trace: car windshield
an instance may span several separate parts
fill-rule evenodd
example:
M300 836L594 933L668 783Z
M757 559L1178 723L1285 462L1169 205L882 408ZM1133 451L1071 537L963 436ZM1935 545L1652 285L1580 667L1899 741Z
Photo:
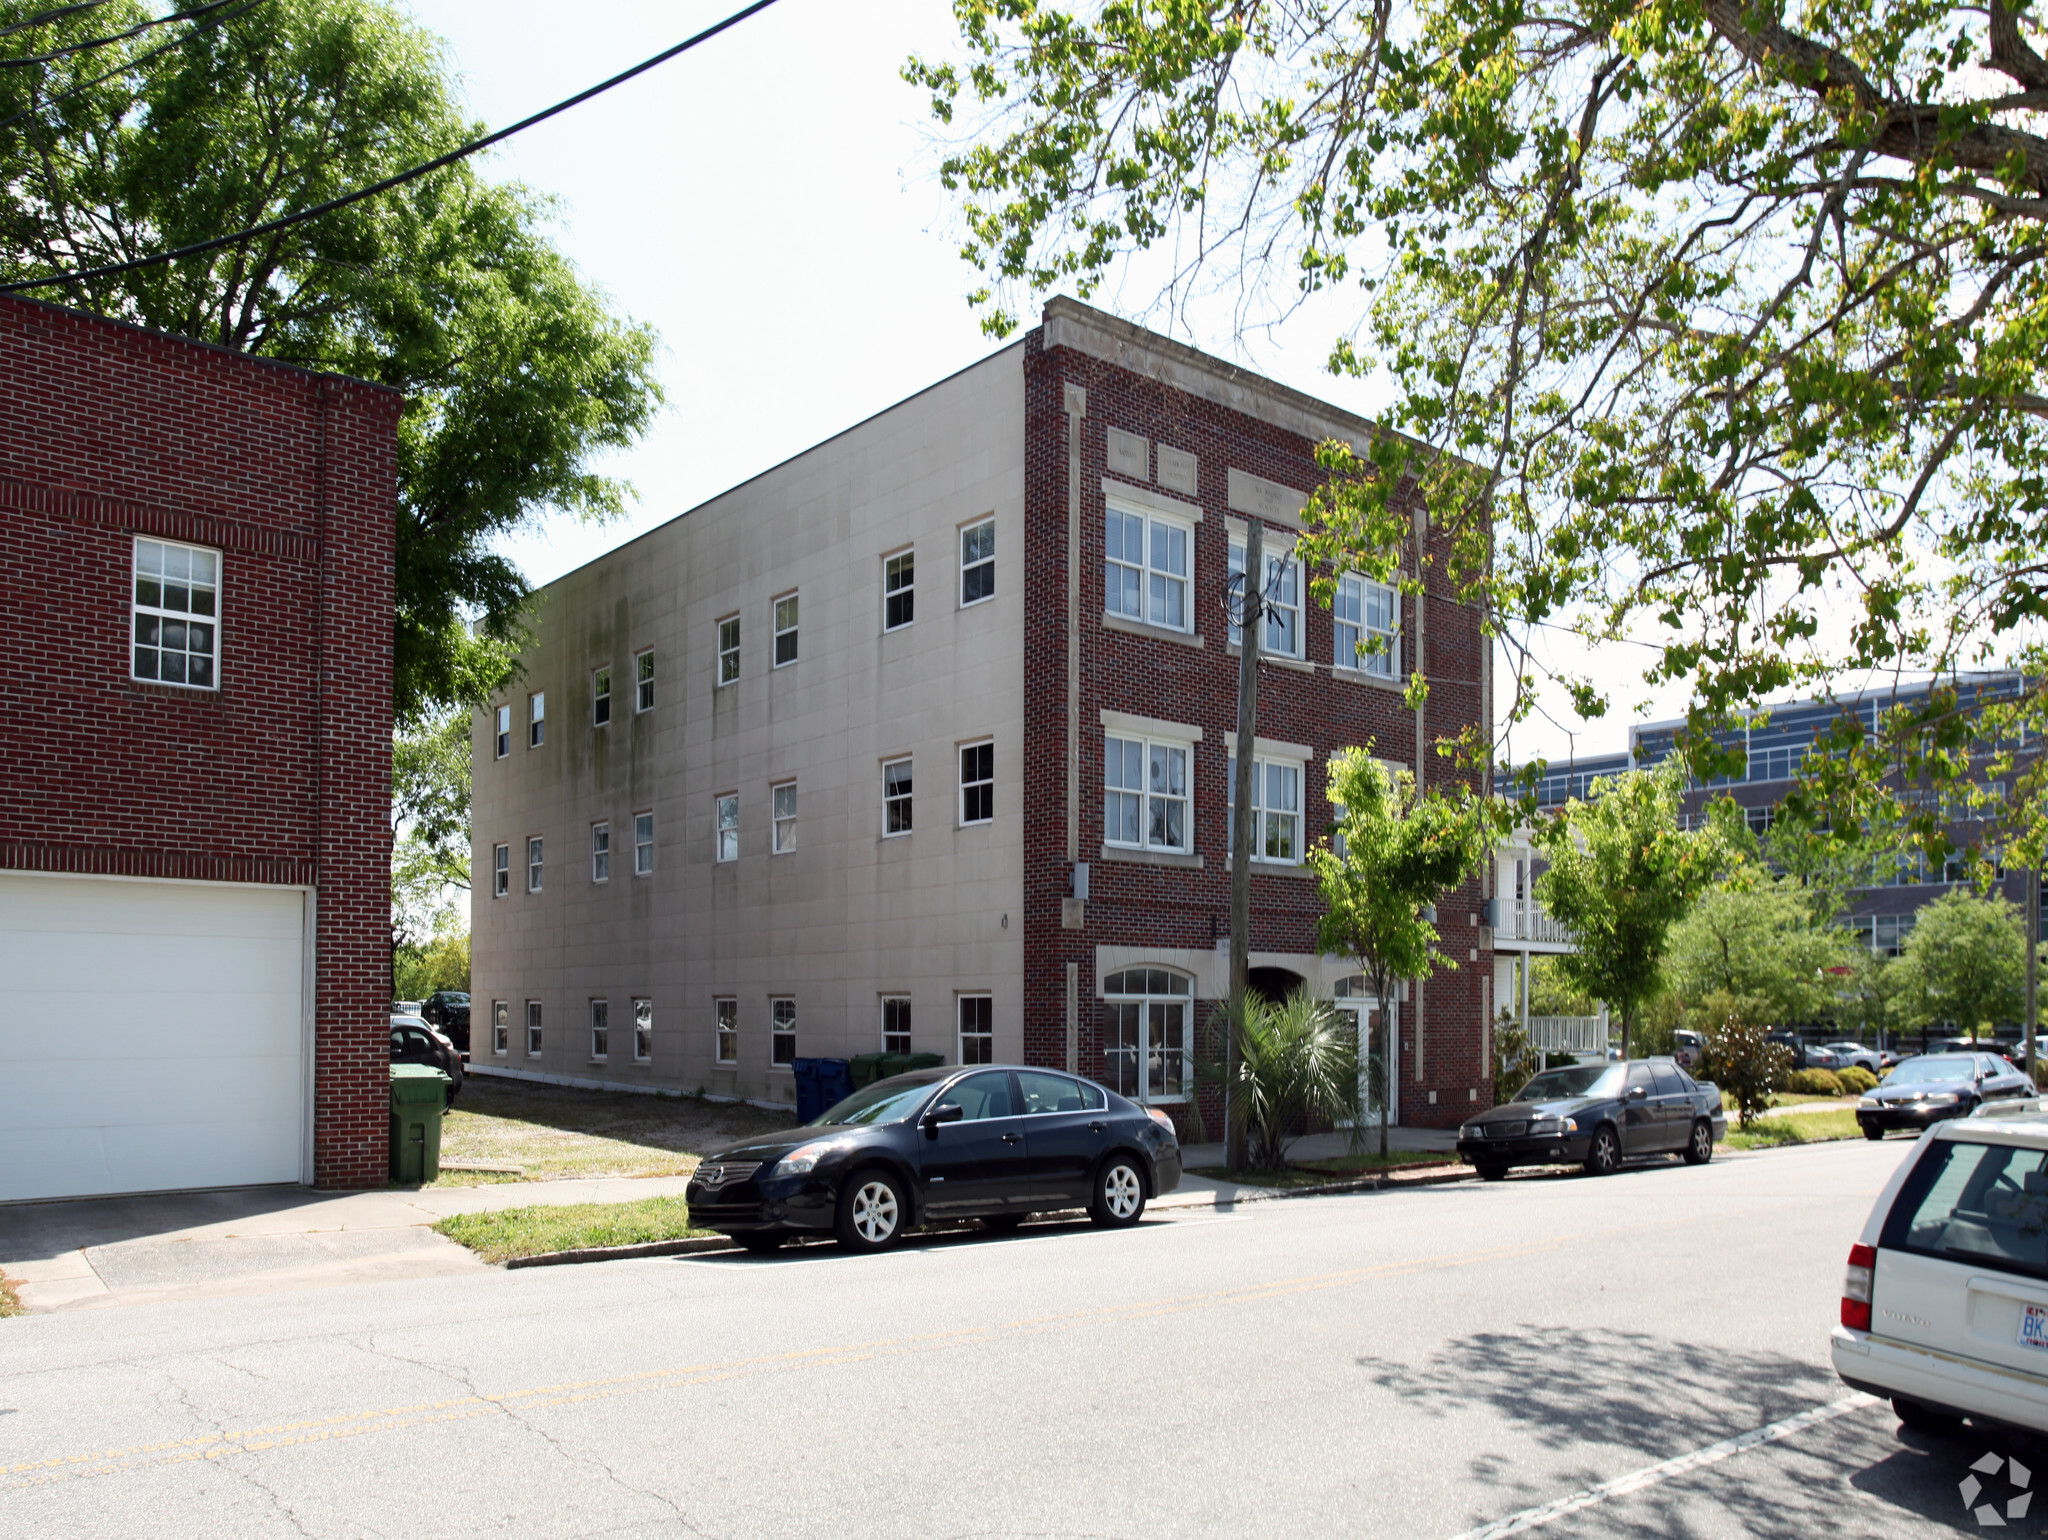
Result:
M1514 1099L1521 1102L1533 1102L1581 1097L1619 1094L1626 1067L1620 1064L1590 1064L1550 1070L1536 1076L1524 1086Z
M903 1077L896 1077L862 1089L828 1109L805 1126L875 1125L899 1122L912 1115L930 1093L936 1077L921 1078L913 1081Z
M1976 1072L1975 1060L1965 1056L1943 1057L1929 1057L1909 1058L1894 1071L1891 1079L1893 1083L1952 1083L1973 1080Z

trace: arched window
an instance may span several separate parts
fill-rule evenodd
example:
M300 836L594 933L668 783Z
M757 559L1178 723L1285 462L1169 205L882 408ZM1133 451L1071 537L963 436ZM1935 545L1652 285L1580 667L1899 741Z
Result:
M1363 974L1353 974L1339 979L1334 986L1333 998L1338 1000L1357 999L1365 998L1368 994L1367 980Z
M1193 1080L1191 1057L1193 993L1192 981L1185 975L1163 968L1135 966L1107 976L1103 985L1104 1081L1119 1093L1144 1103L1185 1100Z

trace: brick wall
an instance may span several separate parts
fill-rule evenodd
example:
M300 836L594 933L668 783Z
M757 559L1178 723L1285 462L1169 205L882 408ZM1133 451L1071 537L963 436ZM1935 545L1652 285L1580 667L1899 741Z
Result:
M315 1176L322 1186L382 1185L386 1169L391 602L399 397L375 386L286 367L21 299L0 296L0 517L9 533L0 657L0 868L305 885L317 888ZM137 682L128 677L129 576L135 534L213 546L223 552L218 691Z

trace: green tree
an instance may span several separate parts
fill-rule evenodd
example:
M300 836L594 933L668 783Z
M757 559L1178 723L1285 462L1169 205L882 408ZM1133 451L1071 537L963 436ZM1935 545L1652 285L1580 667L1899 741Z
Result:
M1845 1035L1864 1041L1883 1038L1893 1027L1889 1002L1893 990L1888 981L1889 959L1857 941L1848 950L1845 971L1836 977L1835 1015Z
M1535 890L1548 912L1571 932L1573 950L1554 959L1555 970L1565 983L1607 1003L1620 1016L1622 1053L1628 1056L1633 1026L1646 1003L1664 986L1660 969L1670 930L1713 876L1722 859L1719 841L1710 829L1684 833L1676 825L1682 770L1675 758L1653 772L1635 771L1595 781L1589 801L1572 800L1534 835L1551 864L1536 880Z
M2004 898L1986 898L1958 888L1921 907L1903 952L1889 970L1893 1012L1902 1027L1918 1030L1950 1023L1965 1036L1976 1037L1980 1028L2018 1019L2022 1013L2026 945L2018 910Z
M545 236L548 202L519 185L487 182L467 160L369 200L196 258L34 291L44 299L233 349L391 385L407 398L399 430L394 637L395 704L401 718L483 696L507 675L526 584L493 546L494 538L554 508L597 519L622 512L629 488L593 470L597 457L635 441L659 405L652 331L616 318ZM0 74L0 282L14 282L147 256L300 211L450 150L482 132L460 112L441 46L388 0L270 0ZM0 0L10 52L45 55L169 13L163 0L120 0L58 12L40 0Z
M1335 1009L1299 991L1278 1005L1248 998L1239 1035L1240 1056L1228 1103L1230 1117L1242 1133L1248 1166L1255 1170L1285 1171L1289 1146L1306 1131L1320 1124L1357 1122L1360 1112L1359 1044L1341 1024ZM1197 1066L1205 1083L1222 1082L1228 1074L1221 1061L1206 1058Z
M391 936L394 998L414 998L418 980L430 972L437 981L426 987L467 987L468 928L460 912L471 888L470 802L471 798L469 711L457 707L428 722L402 725L394 734L392 764ZM457 945L463 983L445 981L454 971Z
M1467 792L1418 791L1412 771L1392 769L1360 748L1334 754L1328 770L1328 796L1342 811L1327 841L1309 849L1308 860L1318 879L1324 909L1318 931L1321 950L1355 960L1381 1010L1381 1037L1389 1048L1395 982L1423 978L1436 967L1455 968L1455 962L1437 950L1438 933L1429 916L1442 894L1462 881L1483 860L1495 834L1495 811ZM1384 1049L1376 1056L1369 1045L1363 1048L1375 1079L1373 1090L1379 1111L1380 1155L1386 1156L1388 1099L1383 1081L1392 1057Z
M1815 921L1805 889L1791 876L1775 877L1759 866L1744 862L1723 880L1708 886L1670 930L1665 972L1685 1000L1701 1000L1715 991L1752 1000L1767 1022L1779 1025L1813 1021L1833 1014L1843 983L1840 971L1850 966L1854 944L1837 926Z
M1784 1087L1791 1070L1791 1051L1783 1044L1769 1040L1754 1001L1717 991L1706 998L1699 1012L1707 1054L1706 1070L1717 1087L1734 1101L1741 1125L1746 1129L1770 1106L1773 1095Z

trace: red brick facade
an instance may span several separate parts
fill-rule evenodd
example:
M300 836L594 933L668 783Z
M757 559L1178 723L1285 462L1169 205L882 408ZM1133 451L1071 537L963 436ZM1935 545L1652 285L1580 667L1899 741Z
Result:
M316 890L315 1175L321 1187L381 1186L386 1179L391 620L398 396L377 386L304 371L18 299L0 297L0 513L9 534L0 684L8 720L0 755L0 868L311 886ZM203 691L132 680L128 644L131 557L136 534L209 546L222 552L219 689Z
M1044 332L1031 336L1026 359L1025 1059L1059 1065L1066 1055L1066 965L1076 964L1080 1071L1104 1073L1094 950L1100 945L1212 950L1229 929L1226 768L1235 738L1238 663L1219 602L1227 561L1227 473L1233 468L1308 494L1319 482L1311 438L1074 347L1044 347ZM1199 490L1167 493L1205 510L1194 536L1194 626L1199 648L1103 625L1105 479L1110 427L1141 436L1153 445L1146 478L1155 492L1159 444L1195 455ZM1492 1105L1482 1026L1492 959L1480 874L1438 906L1445 949L1459 964L1424 983L1420 1057L1413 1005L1402 1010L1399 1111L1402 1123L1453 1127L1477 1105ZM1258 735L1313 747L1302 798L1305 839L1322 839L1331 818L1324 785L1331 751L1370 742L1382 757L1415 764L1416 722L1397 689L1332 677L1333 616L1304 595L1305 657L1315 668L1262 667ZM1103 860L1103 709L1200 727L1191 770L1198 870ZM1432 684L1425 727L1433 744L1483 717L1486 645L1477 613L1449 596L1440 546L1430 573L1424 668ZM1319 893L1307 873L1281 875L1253 866L1251 952L1314 954ZM1069 642L1079 647L1079 860L1090 863L1090 893L1081 930L1064 928L1062 900L1068 896L1066 754ZM1069 385L1086 391L1080 450L1080 565L1069 558ZM1456 773L1432 748L1426 757L1432 785ZM1068 637L1068 583L1079 583L1078 634ZM1292 542L1293 529L1268 521L1267 549ZM1415 637L1413 600L1403 615L1403 638ZM1196 1022L1205 1021L1214 1001L1196 1001Z

